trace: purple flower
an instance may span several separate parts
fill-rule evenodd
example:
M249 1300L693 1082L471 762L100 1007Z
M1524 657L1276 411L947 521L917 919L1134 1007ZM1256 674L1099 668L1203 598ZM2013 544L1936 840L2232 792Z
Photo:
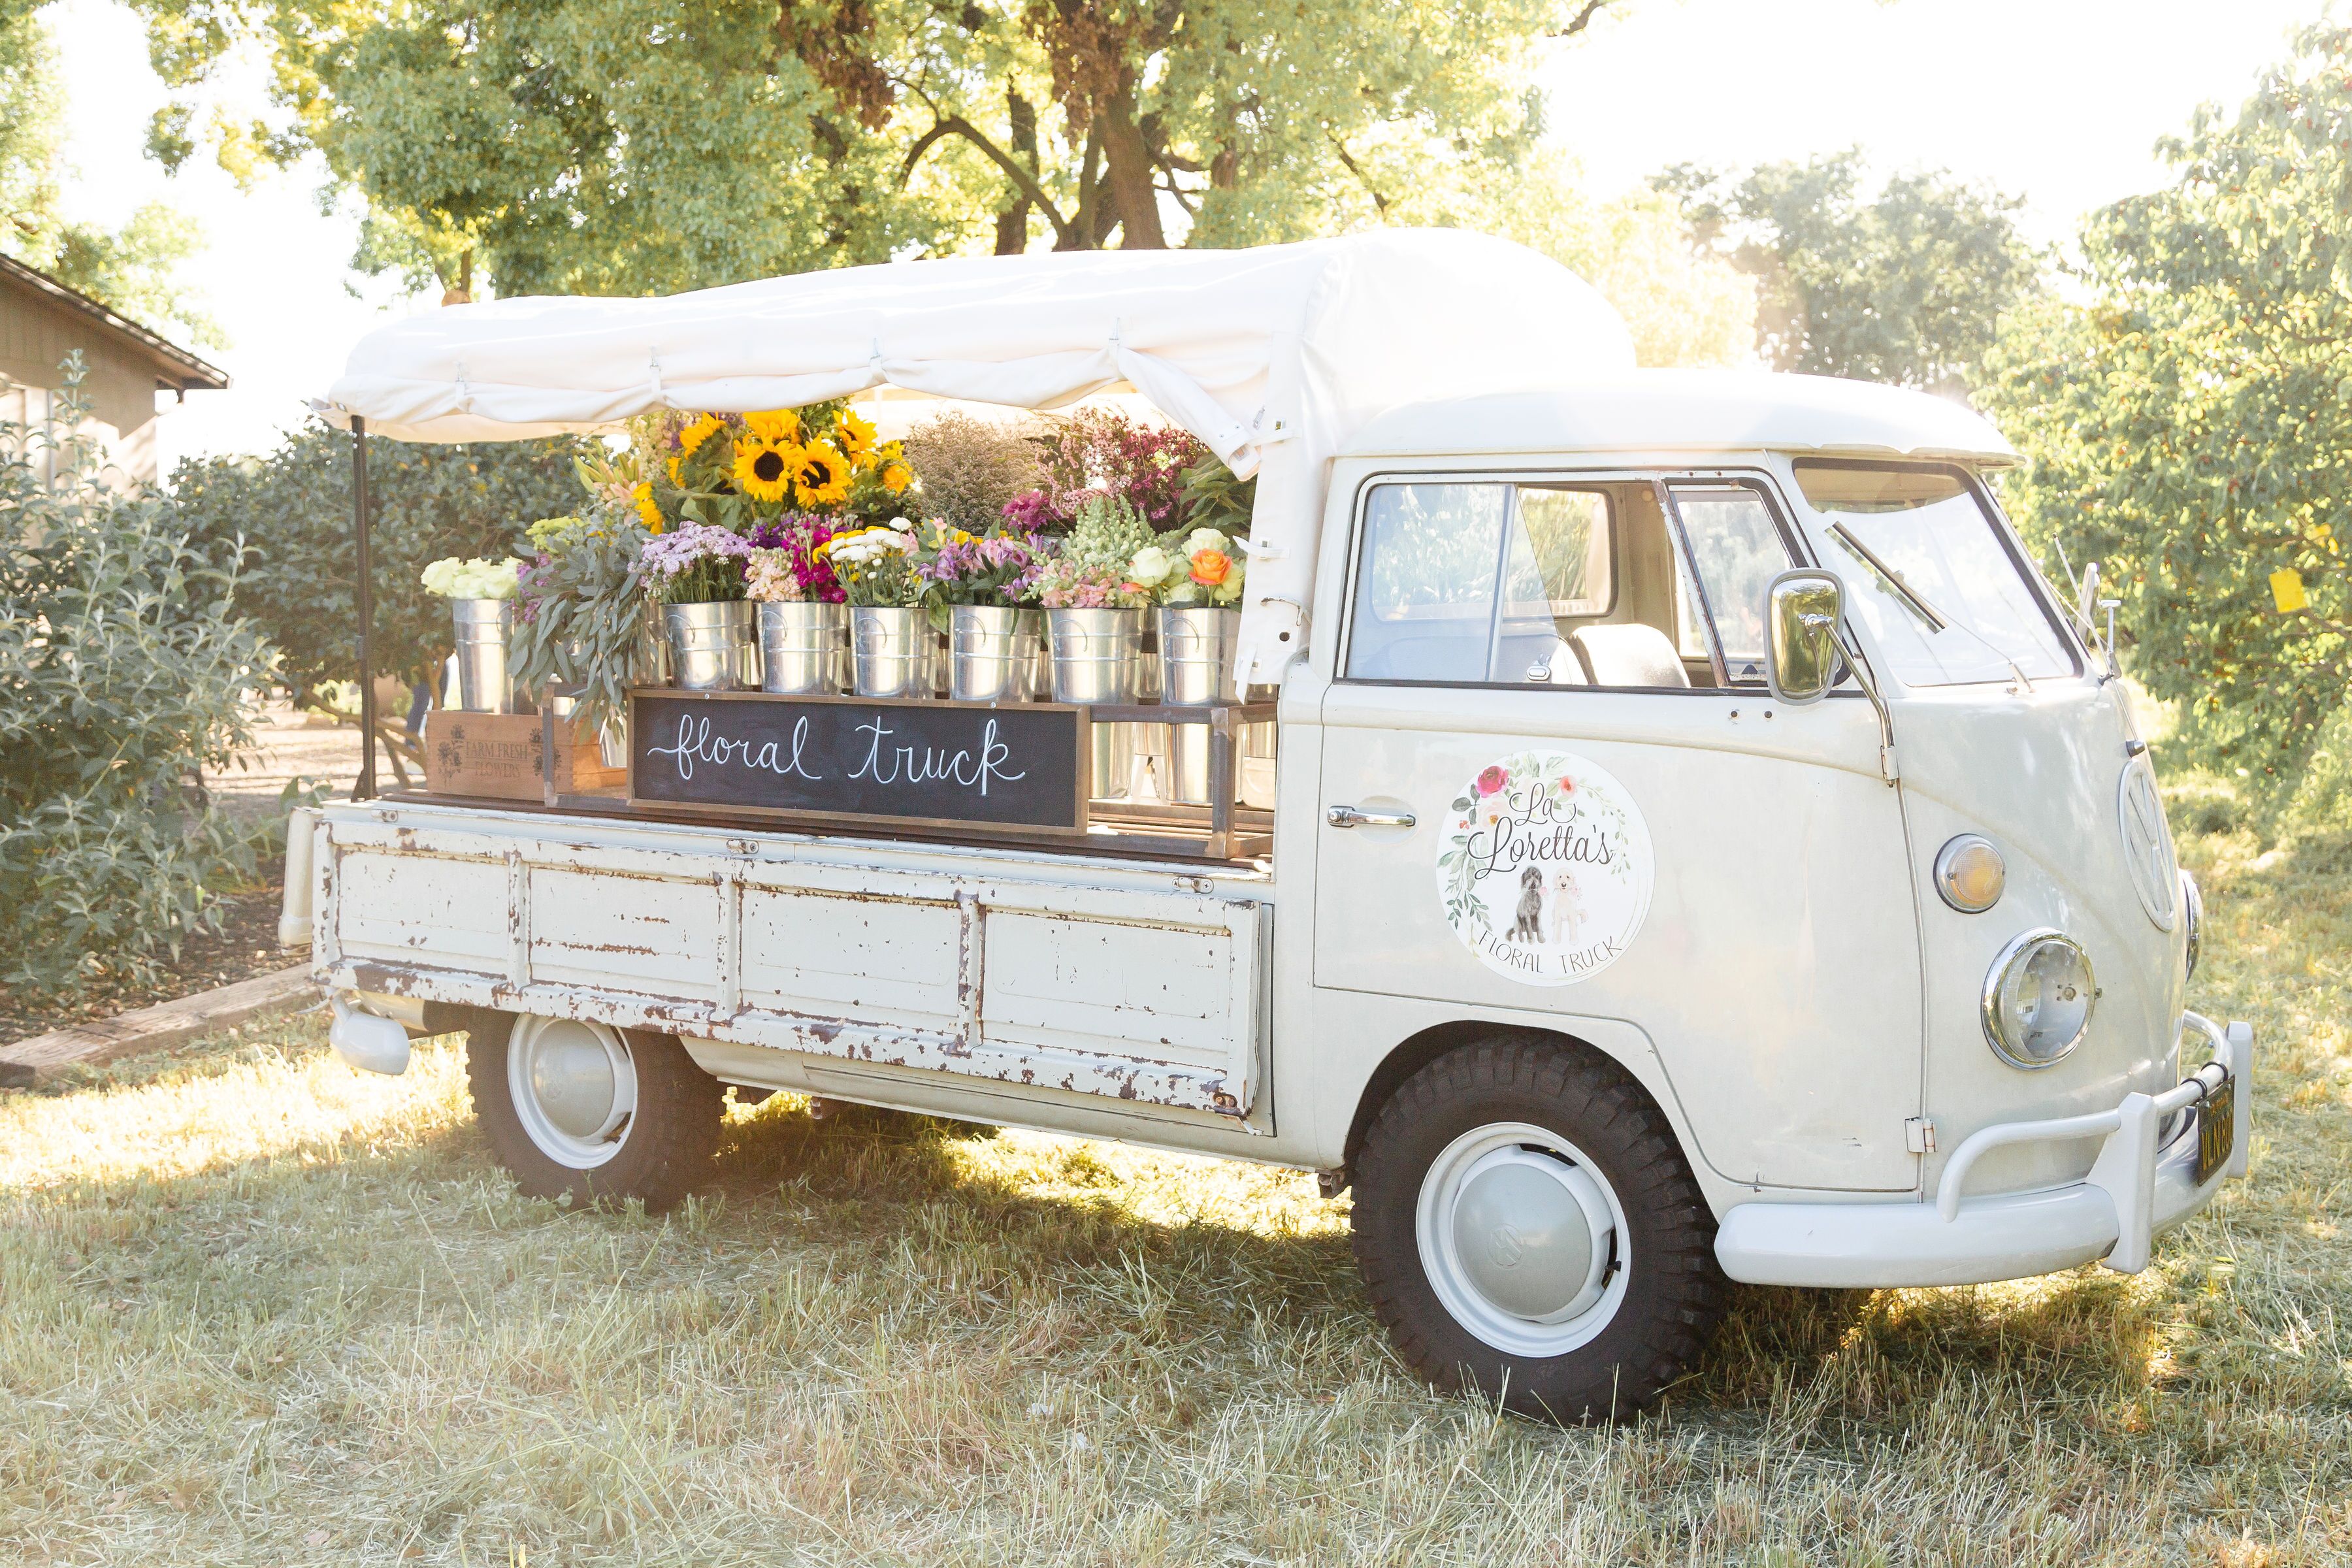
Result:
M751 542L731 531L705 524L689 523L648 540L640 552L639 569L650 576L676 577L703 560L748 560L752 546Z

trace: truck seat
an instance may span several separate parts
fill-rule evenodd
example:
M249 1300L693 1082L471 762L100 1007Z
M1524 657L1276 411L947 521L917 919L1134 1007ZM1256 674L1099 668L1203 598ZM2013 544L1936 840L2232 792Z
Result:
M1688 688L1692 683L1670 639L1654 626L1635 623L1581 626L1571 632L1571 639L1594 687Z

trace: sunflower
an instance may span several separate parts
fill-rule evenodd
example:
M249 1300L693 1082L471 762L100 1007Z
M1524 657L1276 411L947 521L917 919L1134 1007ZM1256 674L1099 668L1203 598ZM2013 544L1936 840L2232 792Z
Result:
M797 501L803 507L828 507L837 504L847 496L851 475L850 463L834 445L821 438L797 449L797 466L792 479Z
M911 470L901 462L889 462L882 468L880 477L882 484L887 492L894 496L901 494L912 480Z
M754 436L780 447L794 442L799 436L801 422L797 413L790 408L751 413L742 416L745 424Z
M802 450L789 444L773 442L756 436L748 436L737 442L732 473L737 488L753 501L779 504L789 498L792 477L802 465Z
M678 437L681 458L691 457L706 440L724 428L725 422L721 416L706 413L698 416L680 430Z
M657 535L663 532L666 527L664 517L654 497L653 487L649 480L636 484L631 492L631 500L648 530Z
M845 408L838 413L835 424L834 440L853 464L861 464L874 450L877 429L872 423Z

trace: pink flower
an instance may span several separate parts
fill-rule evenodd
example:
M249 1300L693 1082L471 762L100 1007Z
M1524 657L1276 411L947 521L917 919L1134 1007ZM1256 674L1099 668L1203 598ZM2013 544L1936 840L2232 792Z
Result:
M1507 783L1507 774L1498 763L1489 766L1479 774L1476 783L1477 791L1482 795L1491 795L1502 790Z

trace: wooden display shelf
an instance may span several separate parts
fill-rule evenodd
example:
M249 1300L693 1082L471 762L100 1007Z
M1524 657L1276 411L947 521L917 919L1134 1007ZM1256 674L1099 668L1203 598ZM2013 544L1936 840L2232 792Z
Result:
M944 715L953 709L977 715L1063 714L1077 764L1054 823L1043 826L720 800L655 799L639 791L635 776L652 737L633 732L629 772L597 775L547 769L544 758L565 751L558 721L523 719L537 731L541 749L535 800L440 789L388 793L386 801L487 805L500 808L943 843L992 843L1073 853L1232 863L1254 860L1272 854L1273 813L1237 804L1240 726L1274 720L1272 702L1202 705L1146 704L955 703L935 699L782 698L754 692L698 693L656 687L631 692L633 699L663 698L672 705L709 703L712 712L760 703ZM1093 747L1091 727L1097 723L1204 725L1210 729L1210 805L1095 797L1087 768Z

